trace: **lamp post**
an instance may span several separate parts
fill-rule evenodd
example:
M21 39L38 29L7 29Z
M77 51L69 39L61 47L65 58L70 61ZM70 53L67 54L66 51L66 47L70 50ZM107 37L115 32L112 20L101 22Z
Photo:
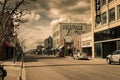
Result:
M13 55L13 63L15 63L16 55L16 44L17 34L15 33L13 41L14 50Z

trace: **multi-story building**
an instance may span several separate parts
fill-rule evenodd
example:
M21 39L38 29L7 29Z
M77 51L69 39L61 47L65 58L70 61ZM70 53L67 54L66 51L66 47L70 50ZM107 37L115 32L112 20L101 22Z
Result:
M93 47L92 49L93 57L97 57L106 58L107 55L114 51L118 49L120 49L120 0L91 0L91 11L92 9L91 13L93 22L92 25L92 27L93 39L94 37L93 42Z
M89 32L91 29L91 25L86 23L61 23L57 24L55 27L54 25L53 32L53 45L54 47L58 47L61 46L61 42L63 47L64 45L65 47L66 53L71 53L72 50L71 49L73 46L73 40L74 36L87 32Z
M44 40L44 45L46 49L51 49L53 46L53 38L50 36Z

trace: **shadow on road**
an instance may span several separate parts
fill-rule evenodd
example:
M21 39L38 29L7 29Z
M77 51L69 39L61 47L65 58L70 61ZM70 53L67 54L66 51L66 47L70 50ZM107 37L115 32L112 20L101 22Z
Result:
M67 66L87 66L85 65L92 66L101 66L99 65L104 66L108 64L54 64L52 65L39 65L29 66L25 66L25 68L36 67L54 67Z
M24 58L24 62L37 62L41 59L61 59L63 58L58 58L54 56L41 56L37 55L39 56L34 56L30 55L32 56L28 55L30 56L25 56Z

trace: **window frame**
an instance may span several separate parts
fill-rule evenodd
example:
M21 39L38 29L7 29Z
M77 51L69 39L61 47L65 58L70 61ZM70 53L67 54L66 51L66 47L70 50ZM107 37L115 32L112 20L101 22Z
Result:
M107 12L103 12L101 15L101 24L106 24L107 22ZM105 18L105 23L104 20L104 16Z
M108 12L109 20L109 22L111 22L115 21L115 7L111 8ZM114 12L114 19L111 18L113 18L112 13L113 15L113 10Z
M106 0L102 0L101 1L101 6L107 5L106 4ZM105 1L105 3L103 2Z
M117 19L120 19L120 4L118 5L117 6Z

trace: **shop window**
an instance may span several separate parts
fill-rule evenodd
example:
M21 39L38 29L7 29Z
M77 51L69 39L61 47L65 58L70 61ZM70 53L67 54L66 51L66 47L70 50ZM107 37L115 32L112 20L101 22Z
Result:
M120 5L118 5L117 8L118 15L117 16L119 20L120 18Z
M95 46L95 57L102 57L102 44L100 43L96 43Z
M115 8L113 8L109 10L109 22L115 21Z
M106 24L107 20L106 18L108 18L106 16L106 12L104 12L103 14L102 12L101 19L102 17L101 21L102 19L102 24Z
M104 6L106 4L106 0L101 0L101 6Z
M101 41L105 40L114 39L120 38L120 26L119 26L115 28L114 28L101 31L94 34L94 41L96 42L97 41ZM98 38L98 36L99 36L99 37Z

